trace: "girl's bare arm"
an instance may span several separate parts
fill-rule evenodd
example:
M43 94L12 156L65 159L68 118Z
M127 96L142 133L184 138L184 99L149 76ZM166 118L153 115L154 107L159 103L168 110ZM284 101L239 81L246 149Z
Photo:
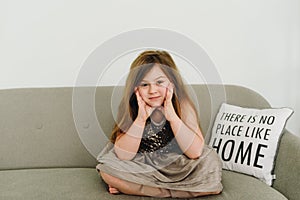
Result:
M149 117L153 110L151 107L146 104L140 95L140 94L136 87L135 92L139 108L138 111L138 115L137 117L125 134L121 134L117 137L114 148L117 155L119 159L126 160L130 160L134 158L139 148L144 129L146 120Z
M182 115L181 120L179 117L175 117L170 123L172 129L175 137L181 149L184 153L187 156L192 159L196 159L200 157L204 144L204 139L201 131L197 121L197 117L195 112L192 108L188 103L186 103L182 105Z
M118 136L115 142L114 150L118 158L122 160L130 160L134 158L139 148L144 128L145 124L144 122L140 122L136 119L126 133L123 133Z

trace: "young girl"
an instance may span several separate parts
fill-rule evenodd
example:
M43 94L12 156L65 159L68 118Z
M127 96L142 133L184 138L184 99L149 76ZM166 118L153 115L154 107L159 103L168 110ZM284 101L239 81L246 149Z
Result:
M195 108L189 97L177 68L171 56L165 51L145 51L138 56L131 65L130 72L127 78L123 96L119 108L116 123L112 133L111 140L112 144L108 145L98 156L99 163L96 167L102 178L108 185L110 193L115 194L121 193L135 195L161 197L169 197L186 198L214 194L219 194L222 190L221 177L222 165L217 153L204 144L204 140L198 122L198 116Z

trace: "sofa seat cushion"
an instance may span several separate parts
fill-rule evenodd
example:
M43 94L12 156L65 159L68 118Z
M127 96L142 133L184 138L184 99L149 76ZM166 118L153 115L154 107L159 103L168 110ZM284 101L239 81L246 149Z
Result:
M158 200L158 198L135 197L127 195L111 195L108 193L105 185L98 175L94 168L51 168L47 169L35 169L13 170L0 171L0 199L12 200L25 199L64 199L113 200L121 199L124 200L130 200L135 199L139 200L149 199ZM223 170L223 180L224 190L220 195L202 197L198 199L211 199L222 200L227 199L232 200L237 199L250 200L254 199L277 200L286 199L282 194L255 178L245 175Z

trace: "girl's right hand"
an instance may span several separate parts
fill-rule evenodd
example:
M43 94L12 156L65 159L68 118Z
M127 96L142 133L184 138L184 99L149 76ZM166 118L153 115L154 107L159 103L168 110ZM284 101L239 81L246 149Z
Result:
M137 100L138 106L138 114L136 120L138 120L140 122L145 123L147 119L151 114L153 110L150 106L146 104L144 100L142 98L139 92L138 88L135 88L135 92Z

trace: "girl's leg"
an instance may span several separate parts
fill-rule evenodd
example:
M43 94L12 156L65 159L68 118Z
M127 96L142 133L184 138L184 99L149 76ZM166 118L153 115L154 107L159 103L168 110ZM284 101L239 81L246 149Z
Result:
M217 194L221 193L221 191L205 192L192 192L175 190L171 190L167 189L141 185L123 180L110 175L100 171L100 174L103 180L109 185L110 189L110 193L114 194L118 194L113 191L119 191L125 194L134 195L144 196L163 197L187 198Z
M111 189L115 191L116 190L121 192L125 194L133 195L146 196L165 197L170 197L171 195L169 190L167 189L151 187L146 186L130 182L120 179L100 171L100 174L103 180L108 184Z

